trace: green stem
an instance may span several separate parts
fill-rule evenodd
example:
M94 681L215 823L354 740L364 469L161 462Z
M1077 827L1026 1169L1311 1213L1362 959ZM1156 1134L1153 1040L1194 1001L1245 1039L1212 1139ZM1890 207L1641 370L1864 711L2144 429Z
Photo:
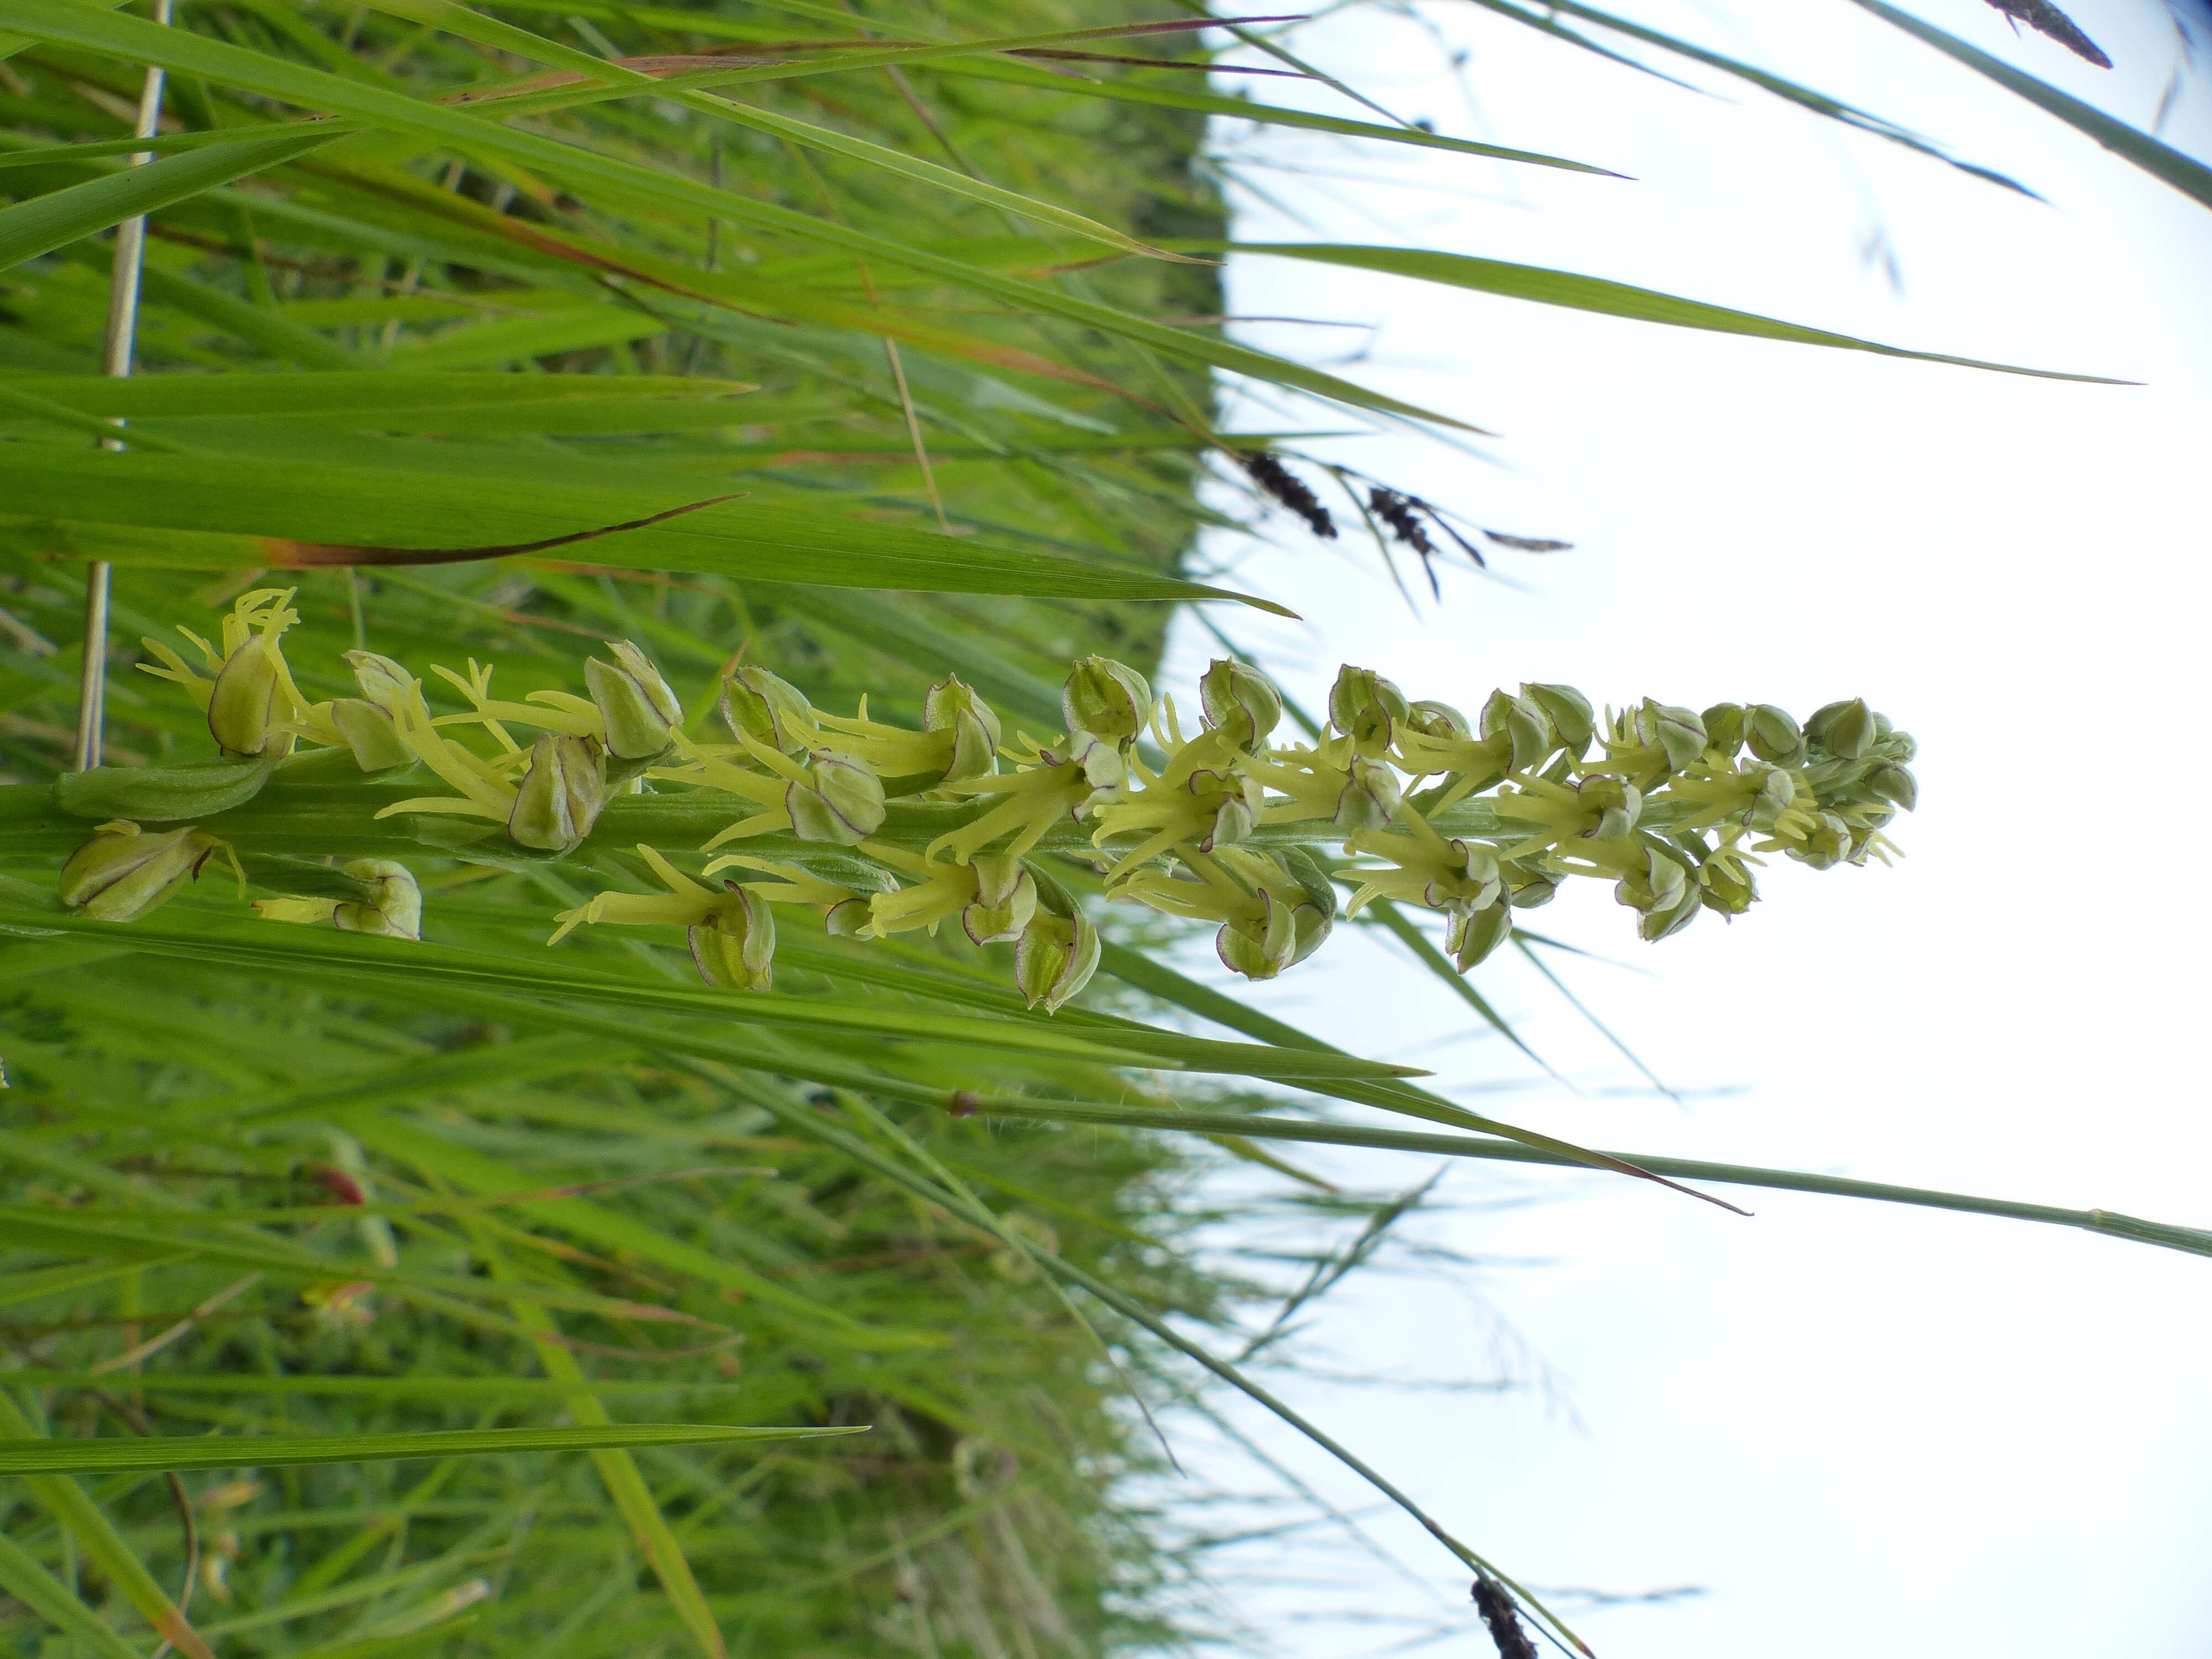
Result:
M963 1108L978 1115L1066 1122L1103 1124L1211 1135L1223 1134L1587 1169L1588 1161L1511 1140L1352 1127L1249 1113L1214 1113L1020 1099L968 1094L961 1098ZM1621 1160L1642 1170L1687 1180L1816 1193L2060 1225L2198 1255L2212 1255L2212 1231L2148 1221L2100 1209L2080 1210L1808 1173L1620 1152L1600 1152L1595 1155Z
M403 800L442 791L435 782L290 782L281 774L246 804L195 820L200 826L244 852L337 857L401 857L434 853L494 862L543 859L507 840L502 827L488 820L415 814L380 819L377 811ZM617 796L606 804L592 833L572 857L630 849L641 842L667 849L696 848L732 823L758 812L758 803L719 789L688 788L662 794ZM90 837L92 822L62 811L46 785L0 786L0 854L67 854ZM975 821L997 803L988 796L977 803L894 802L874 839L920 854L937 838ZM1441 835L1510 842L1522 836L1524 828L1498 821L1486 801L1468 801L1438 817L1434 824ZM1346 834L1324 820L1258 827L1242 843L1258 848L1336 847ZM811 855L853 859L853 851L781 832L747 837L744 850L802 863ZM1065 818L1048 830L1034 850L1039 854L1095 852L1090 826Z

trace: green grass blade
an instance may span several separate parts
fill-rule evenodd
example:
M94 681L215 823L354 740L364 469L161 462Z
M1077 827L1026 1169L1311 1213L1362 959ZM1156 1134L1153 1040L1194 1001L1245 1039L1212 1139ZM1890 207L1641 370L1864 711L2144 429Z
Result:
M1120 80L1072 80L1018 64L993 61L954 63L943 65L940 73L1009 82L1063 94L1094 98L1205 113L1262 125L1304 129L1618 179L1624 176L1612 170L1556 156L1447 137L1417 128L1396 127L1259 103L1247 98L1186 91Z
M193 1659L214 1659L207 1645L93 1499L68 1475L81 1467L70 1461L91 1442L41 1438L4 1386L0 1388L0 1472L23 1474L33 1498L70 1534L76 1545L165 1640ZM125 1449L145 1444L144 1441L101 1443ZM15 1465L8 1461L10 1451L22 1462Z
M976 1096L971 1108L979 1115L1202 1134L1232 1132L1256 1138L1570 1168L1588 1168L1582 1160L1548 1150L1498 1139L1381 1129L1244 1112L1169 1111L1153 1108ZM2064 1226L2197 1255L2212 1255L2212 1231L2148 1221L2101 1209L2074 1209L1831 1176L1626 1152L1606 1153L1658 1174L1710 1182L1826 1194Z
M435 1431L392 1434L224 1436L215 1437L52 1440L35 1438L0 1440L0 1474L42 1475L270 1468L406 1459L660 1446L741 1445L867 1432L866 1427L743 1427L708 1424L592 1424L570 1427Z
M290 460L232 455L217 469L198 458L0 445L0 498L11 513L52 520L192 532L199 537L164 555L165 539L150 544L144 559L194 568L380 562L379 550L453 553L464 560L652 516L701 498L701 483L684 477L664 486L600 480L598 464L529 453L453 458L456 467L474 459L477 474L400 476L380 468L324 466L307 473ZM599 537L588 544L592 562L631 569L684 571L829 586L1101 599L1243 598L1202 584L888 525L732 499L663 523ZM383 562L444 562L383 554Z
M1174 246L1270 256L1395 275L1538 303L1671 326L1862 352L2031 377L2102 385L2134 384L2103 376L2031 368L1887 345L1603 279L1540 267L1419 249L1327 244L1241 243L1178 240Z
M2094 107L1880 0L1854 0L1865 9L1981 74L2094 140L2097 143L2199 203L2212 208L2212 168Z
M147 214L301 156L344 135L323 129L288 129L267 137L171 156L0 208L0 271L91 236L131 217Z
M2002 173L1959 159L1932 141L1893 122L1757 67L1574 0L1547 0L1540 14L1506 0L1472 0L1486 9L1547 32L1634 69L1645 68L1555 25L1556 15L1570 15L1729 75L1810 112L1935 159L1969 174L2040 201L2036 192Z
M34 1559L5 1534L0 1533L0 1588L76 1644L105 1659L144 1659L140 1650L119 1636L66 1587L47 1572Z
M178 921L152 919L125 926L66 916L0 911L0 919L69 932L98 933L153 954L276 974L376 980L397 995L437 998L447 988L481 988L495 992L632 1009L710 1016L720 1021L883 1037L901 1036L1115 1064L1166 1066L1285 1079L1395 1078L1421 1074L1419 1069L1318 1049L1296 1050L1208 1042L1168 1032L1062 1026L1042 1016L988 1018L905 1011L886 1006L856 1008L834 999L684 988L579 969L549 953L540 961L429 944L278 927L255 920L210 915Z
M1367 909L1384 928L1402 942L1419 961L1525 1055L1557 1080L1564 1081L1552 1066L1537 1054L1449 961L1424 932L1393 902L1385 899L1371 902Z
M977 293L1091 326L1176 359L1239 373L1356 406L1464 428L1462 423L1269 354L1156 323L1065 294L1047 284L1018 281L730 191L498 125L462 109L424 104L395 93L136 19L89 11L69 0L17 0L9 23L44 40L122 56L400 131L453 143L471 154L501 158L585 188L604 186L618 196L685 213L703 214L848 249L866 257L929 272ZM214 158L235 155L228 150L165 158L129 176L168 166L219 169ZM303 153L326 139L293 137ZM222 181L210 173L186 195ZM0 215L0 253L9 246ZM252 169L233 158L220 166Z

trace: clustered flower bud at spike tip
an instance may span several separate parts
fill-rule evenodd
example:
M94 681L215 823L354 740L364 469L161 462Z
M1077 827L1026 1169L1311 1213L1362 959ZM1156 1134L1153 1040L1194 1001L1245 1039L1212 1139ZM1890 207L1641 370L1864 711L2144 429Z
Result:
M1064 716L1071 732L1082 733L1121 748L1127 748L1145 731L1152 718L1153 702L1149 684L1136 671L1112 659L1096 655L1079 660L1064 684L1062 701Z
M683 720L681 705L653 663L629 641L609 641L612 664L593 657L586 662L584 674L590 697L604 720L607 752L619 760L637 760L659 755L669 746L671 733Z
M1328 693L1328 732L1309 743L1276 739L1285 700L1264 673L1229 658L1211 664L1198 687L1205 726L1192 732L1133 668L1100 656L1076 663L1062 691L1067 734L1010 743L990 706L957 678L939 682L922 698L921 729L817 710L794 685L756 665L726 676L721 703L735 745L695 742L664 678L635 644L615 641L584 669L591 699L546 690L520 703L493 701L489 667L434 671L471 712L434 715L420 680L401 664L365 650L346 653L362 696L307 707L276 644L295 617L285 592L262 589L238 601L217 647L193 635L213 679L151 641L165 677L191 694L245 780L198 774L214 763L118 769L207 803L185 826L140 832L160 812L94 805L116 793L104 783L57 786L60 807L112 819L64 867L62 896L88 916L128 921L169 897L223 843L201 824L249 799L297 742L347 753L367 775L418 765L458 793L383 806L378 816L457 814L503 822L512 845L559 858L584 844L617 783L750 804L705 841L706 850L776 835L807 851L725 854L708 865L766 872L717 891L642 848L665 893L606 892L562 916L556 939L587 921L681 925L709 982L751 990L769 984L778 902L810 907L830 937L865 941L951 922L978 945L1014 944L1017 985L1029 1006L1051 1011L1078 993L1098 964L1100 936L1051 872L1070 859L1094 865L1107 896L1212 927L1222 961L1253 978L1273 978L1321 946L1338 915L1337 883L1352 890L1346 915L1383 898L1440 916L1447 954L1465 972L1512 937L1511 913L1545 903L1572 877L1607 880L1647 940L1668 938L1708 909L1733 919L1759 898L1753 870L1775 852L1816 870L1890 856L1885 826L1917 801L1913 740L1857 698L1830 702L1802 725L1773 704L1720 702L1700 712L1647 698L1602 714L1572 686L1532 682L1491 695L1472 721L1447 703L1413 700L1377 672L1346 665ZM404 938L420 933L420 893L404 867L386 861L353 862L348 896L260 900L264 915ZM475 722L497 748L448 735ZM1326 872L1307 849L1334 848L1343 860ZM507 735L515 725L539 729L526 749Z
M164 903L199 872L219 842L191 825L160 833L145 833L135 823L121 821L99 825L92 840L76 850L64 865L57 888L62 902L94 920L116 922L134 921Z

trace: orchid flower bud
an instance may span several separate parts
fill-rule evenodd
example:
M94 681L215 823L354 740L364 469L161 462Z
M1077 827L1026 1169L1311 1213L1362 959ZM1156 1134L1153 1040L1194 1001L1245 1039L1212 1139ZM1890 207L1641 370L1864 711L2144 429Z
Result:
M972 941L980 945L1019 939L1037 912L1038 886L1034 876L1018 857L980 855L971 860L977 896L962 912L963 925Z
M681 724L684 712L677 697L650 659L629 641L607 641L615 659L611 664L595 658L586 659L583 672L587 690L605 724L608 754L619 760L635 760L656 756L667 748L672 731Z
M349 861L341 866L343 874L372 885L373 896L364 900L338 902L331 918L337 929L417 941L421 936L422 895L415 877L404 865L392 860L366 859Z
M1641 814L1643 793L1626 781L1606 775L1593 775L1582 780L1576 791L1585 810L1599 813L1595 825L1582 833L1586 839L1601 839L1626 836L1635 826Z
M1486 958L1510 937L1513 923L1508 905L1495 902L1477 909L1461 903L1448 911L1445 951L1462 975Z
M1687 927L1705 906L1703 900L1704 889L1693 883L1686 885L1668 906L1646 911L1639 917L1638 935L1647 942L1657 942Z
M793 832L802 840L853 846L880 829L887 814L883 782L866 763L851 755L818 749L811 755L807 783L792 782L785 790L784 805L792 819Z
M1255 779L1239 775L1222 795L1212 823L1198 842L1200 851L1212 852L1217 847L1236 845L1249 836L1264 805L1264 787ZM1194 788L1199 781L1194 777Z
M1133 668L1095 654L1079 660L1065 682L1061 702L1069 732L1085 734L1120 748L1127 748L1145 731L1152 718L1153 699L1148 683Z
M1347 782L1340 794L1332 823L1345 830L1378 830L1389 825L1401 804L1401 786L1396 774L1386 764L1356 754L1348 758L1346 768Z
M1500 871L1508 904L1516 908L1534 908L1548 902L1555 896L1563 878L1527 864L1508 861L1501 863Z
M1817 870L1826 870L1850 857L1855 850L1850 828L1842 817L1830 811L1817 814L1814 826L1807 834L1802 845L1784 848L1789 856Z
M858 938L872 920L872 908L868 898L856 896L830 905L824 913L824 931L830 938Z
M1370 757L1378 757L1395 744L1398 727L1407 717L1410 705L1398 686L1372 671L1343 665L1328 696L1331 726L1351 739L1355 753Z
M1838 759L1858 759L1867 755L1876 738L1875 717L1862 698L1831 703L1819 709L1806 724L1806 736Z
M277 640L269 634L250 634L230 654L214 680L208 711L208 725L217 743L228 753L246 757L289 753L294 738L284 725L294 714L289 678Z
M366 699L337 699L330 705L330 720L344 741L360 770L368 774L409 765L416 758L400 739L392 718L385 708Z
M1232 659L1214 659L1200 681L1201 704L1208 724L1224 732L1240 750L1255 751L1261 748L1279 723L1283 710L1282 695L1270 678L1256 669Z
M1465 716L1451 705L1435 700L1422 700L1409 703L1405 722L1406 729L1418 735L1440 740L1465 739L1472 734L1472 729Z
M1705 732L1707 749L1719 750L1722 760L1734 760L1745 738L1747 712L1741 706L1730 703L1719 703L1706 708L1699 717Z
M74 851L60 872L58 891L63 903L97 921L120 922L134 921L167 902L187 881L192 879L219 843L191 826L155 834L144 834L135 823L121 821L99 825L92 840Z
M1054 1012L1084 988L1094 975L1101 959L1102 945L1097 932L1079 909L1065 919L1039 907L1033 915L1017 943L1014 970L1017 985L1029 1008L1043 1007L1048 1013Z
M589 834L606 799L605 751L594 738L547 732L537 738L507 823L510 838L523 847L557 854L572 852Z
M1688 872L1679 861L1653 848L1645 854L1644 870L1633 870L1616 884L1616 899L1622 904L1648 914L1673 908L1692 884Z
M1917 807L1917 779L1905 766L1886 762L1875 767L1866 780L1866 786L1873 793L1909 811Z
M1430 908L1449 912L1455 907L1470 910L1494 903L1502 891L1502 868L1493 849L1481 843L1456 839L1448 843L1459 869L1448 879L1431 883L1422 892L1422 902Z
M1588 748L1595 734L1597 720L1595 712L1586 696L1574 687L1557 684L1523 683L1520 689L1521 698L1535 705L1547 717L1557 742L1575 757L1580 757Z
M1759 896L1751 872L1735 860L1716 855L1701 871L1700 902L1706 908L1729 917L1745 913Z
M354 650L344 653L344 659L352 669L364 699L389 713L416 682L404 665L386 656L365 650Z
M1796 799L1796 774L1777 766L1768 770L1762 780L1760 793L1744 817L1747 827L1769 833L1777 830L1783 814L1794 809Z
M1537 702L1495 690L1481 711L1478 727L1485 738L1506 736L1510 748L1510 770L1523 771L1540 764L1557 746L1548 714Z
M1779 765L1792 765L1802 759L1805 749L1804 735L1795 719L1788 712L1772 704L1751 706L1745 716L1745 740L1753 755L1763 761Z
M720 702L720 713L734 734L749 738L786 754L793 754L811 745L819 734L812 705L794 686L763 667L749 666L740 669L726 681Z
M950 757L941 779L946 781L994 775L998 769L997 750L1002 731L998 715L979 695L956 678L951 678L927 691L923 706L923 730L933 733L949 731L952 735Z
M1670 770L1680 771L1697 762L1707 745L1707 734L1698 714L1684 707L1661 704L1647 698L1632 715L1632 728L1638 743L1662 750Z
M721 988L765 991L771 989L775 930L772 905L750 890L726 881L727 896L717 900L711 913L688 929L688 940L695 963L707 984Z

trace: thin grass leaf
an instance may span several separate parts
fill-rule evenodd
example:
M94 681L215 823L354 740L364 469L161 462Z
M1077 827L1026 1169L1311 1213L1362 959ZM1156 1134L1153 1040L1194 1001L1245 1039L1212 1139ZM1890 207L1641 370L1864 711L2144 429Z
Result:
M2043 199L2033 190L2000 172L1958 159L1939 144L1895 123L1747 64L1574 0L1548 0L1541 14L1507 0L1472 0L1474 3L1645 73L1657 73L1556 25L1557 15L1570 15L1729 75L1810 112L1942 161L1966 173L2038 200Z
M1855 0L1862 8L1973 70L2093 139L2098 144L2205 206L2212 207L2212 168L2155 138L1951 35L1880 0Z
M844 1436L866 1432L866 1427L745 1427L700 1424L594 1424L566 1428L519 1428L334 1436L284 1435L187 1438L70 1440L0 1439L0 1474L46 1475L197 1469L252 1468L392 1460L659 1446L733 1445Z
M76 1595L46 1571L37 1560L4 1534L0 1534L0 1588L70 1638L73 1645L80 1644L101 1659L144 1659L139 1650L119 1636Z
M1175 246L1282 258L1401 276L1534 302L1672 326L1849 350L2025 376L2100 385L2135 384L2103 376L2032 368L1891 346L1599 278L1537 267L1419 249L1324 244L1238 243L1180 240Z
M41 1438L8 1390L0 1387L0 1472L22 1474L32 1496L167 1643L193 1659L214 1659L209 1647L96 1504L69 1474L85 1467L70 1462L88 1442ZM103 1443L126 1449L143 1442Z
M1201 1112L977 1096L971 1107L977 1115L1202 1133L1232 1131L1256 1138L1571 1168L1589 1167L1577 1158L1500 1139L1426 1133L1337 1124L1251 1112ZM1842 1196L2063 1226L2193 1254L2212 1255L2212 1231L2145 1220L2105 1210L2066 1208L1818 1174L1633 1152L1607 1153L1646 1170L1688 1180Z

